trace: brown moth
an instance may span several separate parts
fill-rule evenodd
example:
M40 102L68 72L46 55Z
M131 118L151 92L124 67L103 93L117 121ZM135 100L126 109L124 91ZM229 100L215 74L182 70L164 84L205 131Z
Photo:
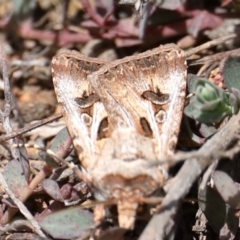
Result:
M53 82L58 102L62 108L62 112L70 133L73 138L77 138L81 140L82 155L80 159L83 166L87 168L91 167L91 163L94 163L96 142L99 137L104 131L104 127L106 120L107 114L102 104L99 100L98 95L94 92L87 79L87 75L97 70L108 62L97 60L98 59L87 58L75 51L66 50L62 50L52 59L52 66Z
M95 198L100 201L112 200L117 202L119 226L125 228L132 229L140 200L151 195L155 191L163 186L167 178L167 170L161 163L161 159L174 153L181 120L185 96L186 80L186 70L185 53L174 44L169 44L144 53L107 63L94 59L84 57L78 53L69 51L60 52L52 61L53 79L58 101L61 105L68 128L74 140L74 145L78 152L79 158L83 167L89 183L92 188ZM104 218L104 212L98 213L97 218ZM150 163L159 161L159 166Z

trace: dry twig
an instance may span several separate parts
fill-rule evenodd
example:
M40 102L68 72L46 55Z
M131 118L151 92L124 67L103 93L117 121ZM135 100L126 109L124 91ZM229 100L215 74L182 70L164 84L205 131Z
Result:
M0 111L0 116L3 123L3 126L7 133L8 133L12 132L12 128L10 120L11 106L11 90L8 72L8 69L6 59L4 52L2 48L0 48L0 54L2 69L2 73L4 82L4 86L5 102L4 111ZM26 218L30 221L34 228L36 232L37 233L42 237L46 237L42 231L41 231L40 227L37 222L28 210L19 199L16 198L14 194L9 188L1 172L0 175L0 183L9 196L18 207L19 209ZM18 148L13 147L13 146L15 142L14 138L9 140L12 155L15 159L19 159L20 154L21 154Z
M58 119L62 117L62 114L56 114L56 115L46 118L35 123L20 129L18 129L14 131L12 131L3 136L0 137L0 142L2 142L18 136L30 131L48 123L52 123L51 122Z
M231 35L227 35L220 38L215 39L211 41L206 42L206 43L199 46L191 49L187 51L186 52L186 57L188 58L192 56L192 55L197 53L203 50L210 48L226 41L237 37L237 35L235 34L229 34Z
M171 234L176 226L173 219L177 211L177 209L181 201L186 195L194 182L198 177L207 167L219 159L214 157L218 152L226 150L231 146L235 146L238 144L240 131L240 113L237 115L232 117L226 125L221 129L197 151L198 153L198 157L188 158L176 176L174 183L170 187L167 194L162 203L163 211L153 217L144 231L140 237L139 240L147 239L151 240L164 239ZM239 152L239 145L238 150Z

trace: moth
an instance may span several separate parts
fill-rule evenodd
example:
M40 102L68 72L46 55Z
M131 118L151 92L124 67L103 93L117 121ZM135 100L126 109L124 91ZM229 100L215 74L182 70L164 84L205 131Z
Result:
M111 62L107 62L86 57L75 51L64 50L59 52L52 60L52 70L55 92L68 128L73 140L86 179L92 190L96 200L101 201L111 200L117 204L119 226L128 229L133 229L136 216L139 205L144 198L150 196L157 190L163 187L168 177L168 169L160 160L173 154L176 146L183 111L186 86L186 59L184 51L173 44L168 44L143 53ZM100 221L105 217L104 209L95 211L95 220ZM158 165L152 163L158 161Z

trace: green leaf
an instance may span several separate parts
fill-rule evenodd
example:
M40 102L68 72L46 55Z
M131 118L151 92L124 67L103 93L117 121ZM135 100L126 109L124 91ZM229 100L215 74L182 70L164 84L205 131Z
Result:
M59 131L57 135L55 137L52 143L50 150L56 154L58 156L62 158L64 158L71 152L63 148L65 147L63 147L66 141L71 141L71 137L69 135L68 131L66 127L63 128L63 129ZM39 155L46 163L54 168L58 167L58 165L54 159L45 152L44 153L43 151L39 153ZM60 154L58 153L61 152Z
M187 84L188 82L187 86L189 94L190 93L195 93L196 87L197 84L200 79L203 79L198 76L193 74L188 74L188 79Z
M240 193L237 186L236 186L234 182L230 177L230 176L225 173L226 172L219 171L215 171L212 176L214 181L215 186L217 190L225 202L226 203L234 209L240 209Z
M209 124L213 123L217 123L227 116L230 116L235 113L236 105L236 101L231 101L234 105L232 107L229 100L231 95L225 92L221 89L216 86L212 83L203 79L199 79L195 86L195 95L191 99L189 105L185 107L184 113L191 118L195 119L202 123Z
M82 236L86 235L90 230L91 226L92 228L94 223L93 220L93 215L90 211L84 210L78 207L74 207L76 208L70 208L50 214L46 216L42 219L39 222L39 224L45 232L46 232L54 238L59 239L73 239Z
M17 197L20 196L21 193L24 188L28 186L23 170L23 169L19 161L14 159L14 160L9 161L5 167L3 173L3 175L9 187Z
M232 109L233 113L237 114L236 113L238 112L239 108L238 100L236 96L234 94L230 94L229 101L230 105L231 104L233 111Z
M239 90L240 90L240 57L238 56L230 56L225 62L223 69L223 74L225 83L230 92L231 88L235 88Z
M56 136L53 141L50 149L54 152L55 152L59 151L60 147L61 149L62 147L65 143L65 141L69 141L70 137L71 138L69 134L68 130L65 126L64 128L60 130ZM69 151L68 154L70 153ZM64 157L63 155L62 157Z
M59 187L56 181L55 181L51 179L46 179L42 182L42 186L43 188L49 196L51 196L54 200L62 202L64 202L64 199L62 195Z
M199 202L199 206L205 215L213 229L215 233L219 233L221 228L224 226L226 214L226 205L221 197L218 192L214 189L208 186L206 186L202 191L200 188L198 195Z
M235 215L235 211L226 204L225 203L219 194L216 190L206 185L206 189L200 190L198 195L199 201L199 206L202 210L213 229L215 233L219 235L218 239L222 239L220 237L224 233L233 236L235 235L238 229L238 219Z
M220 99L216 99L210 102L207 102L204 104L203 105L201 108L202 111L214 111L219 104L221 104L221 100Z
M29 179L30 174L30 170L29 159L28 154L24 145L24 143L23 141L19 139L15 139L15 143L19 145L17 148L17 150L18 156L14 156L18 159L15 160L19 160L20 165L21 164L26 181L30 180Z

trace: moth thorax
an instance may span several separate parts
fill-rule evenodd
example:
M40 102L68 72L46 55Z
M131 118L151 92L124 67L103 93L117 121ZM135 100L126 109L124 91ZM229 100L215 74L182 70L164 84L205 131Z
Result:
M119 226L122 228L128 229L132 230L134 227L137 211L138 205L139 204L135 201L124 200L122 201L118 201L117 207L118 209L118 218Z
M119 129L112 134L112 139L114 142L114 157L119 159L126 160L135 160L140 157L145 158L149 157L150 159L154 156L149 156L150 154L154 154L154 148L153 150L154 145L151 139L145 137L140 134L134 129L129 127L130 128L125 128Z

